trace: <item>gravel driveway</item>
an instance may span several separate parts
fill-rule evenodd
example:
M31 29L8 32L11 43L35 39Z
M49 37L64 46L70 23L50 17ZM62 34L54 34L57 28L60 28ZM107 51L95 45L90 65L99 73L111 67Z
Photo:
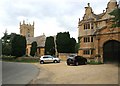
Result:
M35 64L39 69L40 67L40 72L36 78L32 80L30 84L118 84L118 67L116 65L112 64L108 64L94 65L88 65L72 66L67 66L64 60L63 62L54 64L56 63L43 64L35 63Z

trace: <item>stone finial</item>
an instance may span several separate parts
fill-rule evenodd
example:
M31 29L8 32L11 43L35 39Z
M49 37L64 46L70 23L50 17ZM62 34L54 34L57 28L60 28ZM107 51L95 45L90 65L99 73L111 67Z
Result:
M105 11L106 10L103 10L103 14Z
M30 22L29 25L30 26L31 26Z
M35 23L33 20L33 27Z
M25 24L25 20L23 20L23 24Z
M88 7L90 7L90 3L88 3Z
M80 23L80 19L79 17L79 21Z
M21 21L20 24L21 26Z

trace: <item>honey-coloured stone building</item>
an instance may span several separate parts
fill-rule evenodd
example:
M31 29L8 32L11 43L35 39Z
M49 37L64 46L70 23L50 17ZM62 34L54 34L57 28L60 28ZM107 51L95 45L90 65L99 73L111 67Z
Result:
M85 57L89 61L93 61L105 63L103 62L117 62L119 57L120 57L120 27L113 28L111 27L113 23L114 23L112 19L115 16L111 16L109 13L113 11L115 9L119 7L119 5L117 1L115 0L110 0L107 5L106 11L105 9L103 12L104 13L96 14L95 14L91 6L89 2L87 7L85 7L85 13L82 20L79 19L78 26L78 34L80 45L79 52L78 50L78 55Z
M27 23L23 20L22 24L20 21L20 29L19 27L20 31L20 34L26 37L27 44L26 51L26 55L29 56L30 56L30 54L31 46L32 42L37 42L37 51L35 56L40 56L44 55L44 52L45 48L44 50L46 37L45 34L35 37L34 36L34 28L35 30L34 25L35 24L33 21L33 24L28 23L30 24Z

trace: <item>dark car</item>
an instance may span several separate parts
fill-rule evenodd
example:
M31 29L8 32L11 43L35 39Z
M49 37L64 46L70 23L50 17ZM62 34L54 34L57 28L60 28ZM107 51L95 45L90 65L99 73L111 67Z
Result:
M74 56L72 57L68 57L67 61L67 65L68 65L72 64L77 66L78 65L83 65L87 64L87 59L81 56Z

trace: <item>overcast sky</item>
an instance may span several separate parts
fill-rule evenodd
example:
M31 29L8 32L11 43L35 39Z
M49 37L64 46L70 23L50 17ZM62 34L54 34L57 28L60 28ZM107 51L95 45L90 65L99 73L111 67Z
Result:
M77 39L78 35L78 30L77 25L78 27L78 21L79 17L81 20L85 12L84 6L85 8L87 5L87 3L90 3L90 5L93 9L94 13L97 14L102 13L106 8L109 0L0 0L0 39L3 35L3 34L7 28L8 33L10 34L11 32L20 34L19 33L19 22L25 20L27 24L28 23L32 23L34 20L35 24L35 36L39 36L43 34L43 33L47 36L51 36L55 35L59 32L62 32L69 31L71 36Z

